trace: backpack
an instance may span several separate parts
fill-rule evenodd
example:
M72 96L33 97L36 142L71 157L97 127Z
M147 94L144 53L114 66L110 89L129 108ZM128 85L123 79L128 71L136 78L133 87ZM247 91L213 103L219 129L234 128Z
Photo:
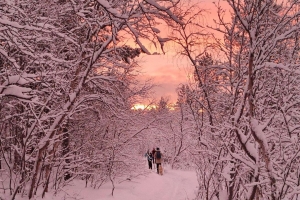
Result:
M157 159L161 159L161 155L160 151L157 151L156 153L156 157Z

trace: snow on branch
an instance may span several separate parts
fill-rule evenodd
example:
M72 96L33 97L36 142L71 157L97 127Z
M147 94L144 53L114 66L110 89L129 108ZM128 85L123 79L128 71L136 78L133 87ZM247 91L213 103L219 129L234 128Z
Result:
M164 8L166 7L161 6L156 2L152 0L145 0L147 3L153 6L159 10L166 12L174 21L181 25L182 25L186 24L180 20L173 14L169 8Z
M259 124L258 120L252 118L250 122L251 128L255 133L255 134L260 141L262 141L263 144L265 149L266 149L267 152L268 150L268 144L267 139L263 131L264 127L265 128L264 126Z
M5 87L1 90L3 90L1 94L0 93L0 97L7 96L12 96L22 99L30 99L34 97L25 93L28 93L33 90L29 89L31 88L22 87L15 85L10 85Z
M127 15L123 15L118 12L117 10L112 7L108 1L104 0L97 0L98 3L106 10L111 14L116 17L122 19L126 19L124 20L128 19L128 16Z
M25 73L22 75L18 75L8 76L4 82L0 86L0 97L3 96L13 96L22 99L28 99L26 100L33 98L33 97L34 96L26 94L32 91L32 89L30 88L19 86L17 85L24 85L30 83L34 81L32 78L34 77L34 75Z
M290 72L295 73L300 75L300 70L298 69L299 70L294 70L294 68L299 68L300 65L298 64L290 64L286 65L282 63L266 62L264 64L256 66L255 71L259 70L264 67L271 68L275 68L284 70Z
M21 68L14 58L11 58L4 49L0 46L0 54L1 54L7 59L18 69L20 69Z
M247 154L248 152L250 156L256 160L253 161L257 161L258 159L258 154L256 149L254 145L254 143L250 143L250 141L251 141L249 137L251 136L249 135L250 136L245 136L239 128L237 131L237 132L242 144L246 148Z
M245 159L240 155L239 154L230 152L231 156L236 159L239 160L245 164L249 167L253 169L257 169L257 166L253 163L249 161L246 159Z
M151 55L151 54L148 50L141 42L139 39L139 36L137 31L128 23L127 22L127 26L135 37L135 40L136 42L140 47L143 52L149 55Z

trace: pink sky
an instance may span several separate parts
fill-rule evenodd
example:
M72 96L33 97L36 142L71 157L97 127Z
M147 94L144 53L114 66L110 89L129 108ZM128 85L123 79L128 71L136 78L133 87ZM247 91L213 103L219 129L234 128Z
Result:
M177 99L176 88L182 83L187 83L189 74L191 74L193 70L188 61L182 57L178 57L170 45L167 45L167 48L165 49L166 53L165 55L144 55L140 56L139 61L143 73L142 80L152 79L155 84L160 85L154 88L154 96L157 101L161 97L166 97L170 99L170 103L175 103ZM217 12L212 0L206 0L200 1L194 0L194 2L199 2L201 8L209 10L205 15L205 19L209 25L213 25L213 19L217 19ZM151 46L146 48L156 51ZM139 102L144 104L147 102ZM220 2L224 5L224 3Z
M151 79L154 84L159 85L154 88L154 99L158 100L162 97L166 97L170 99L170 102L175 103L177 98L176 89L180 83L187 83L188 79L189 69L187 62L180 60L173 56L169 55L143 55L139 58L139 62L142 68L142 80L146 80Z

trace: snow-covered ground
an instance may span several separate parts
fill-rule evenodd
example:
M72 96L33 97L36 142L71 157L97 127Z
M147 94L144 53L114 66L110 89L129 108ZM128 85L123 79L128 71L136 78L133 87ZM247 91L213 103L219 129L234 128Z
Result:
M125 181L116 184L116 187L114 192L114 196L111 196L111 188L112 188L110 183L103 185L100 189L86 188L84 181L77 180L71 185L63 189L64 192L60 192L60 195L54 196L47 194L45 200L61 199L92 200L159 200L192 200L195 196L195 192L197 188L197 180L195 171L190 171L172 170L165 166L165 172L163 176L158 175L154 170L150 171L143 176L138 177L130 181Z

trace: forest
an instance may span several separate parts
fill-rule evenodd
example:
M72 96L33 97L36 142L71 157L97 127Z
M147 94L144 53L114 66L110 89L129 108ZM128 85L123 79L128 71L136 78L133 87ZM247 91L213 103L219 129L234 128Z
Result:
M0 5L0 195L8 196L12 200L19 198L34 199L38 192L43 197L50 191L58 191L72 181L78 179L85 180L87 187L100 188L105 183L110 182L113 196L116 178L125 176L133 178L138 175L138 164L146 150L158 144L164 150L164 159L174 169L196 169L198 184L196 200L238 200L242 199L295 200L300 199L300 36L300 0L226 0L213 2L218 14L214 24L205 24L202 19L207 15L200 1L174 0L1 0ZM131 108L141 99L147 98L153 87L151 82L143 82L138 79L141 66L135 59L141 55L152 53L148 46L150 42L162 52L167 52L166 43L171 43L176 46L177 56L188 60L193 69L193 76L188 84L179 85L177 91L177 103L170 109L169 99L162 97L151 109L137 110ZM168 27L168 36L162 34L162 26ZM223 4L228 6L228 12L223 8ZM222 34L222 39L218 38L215 34Z

